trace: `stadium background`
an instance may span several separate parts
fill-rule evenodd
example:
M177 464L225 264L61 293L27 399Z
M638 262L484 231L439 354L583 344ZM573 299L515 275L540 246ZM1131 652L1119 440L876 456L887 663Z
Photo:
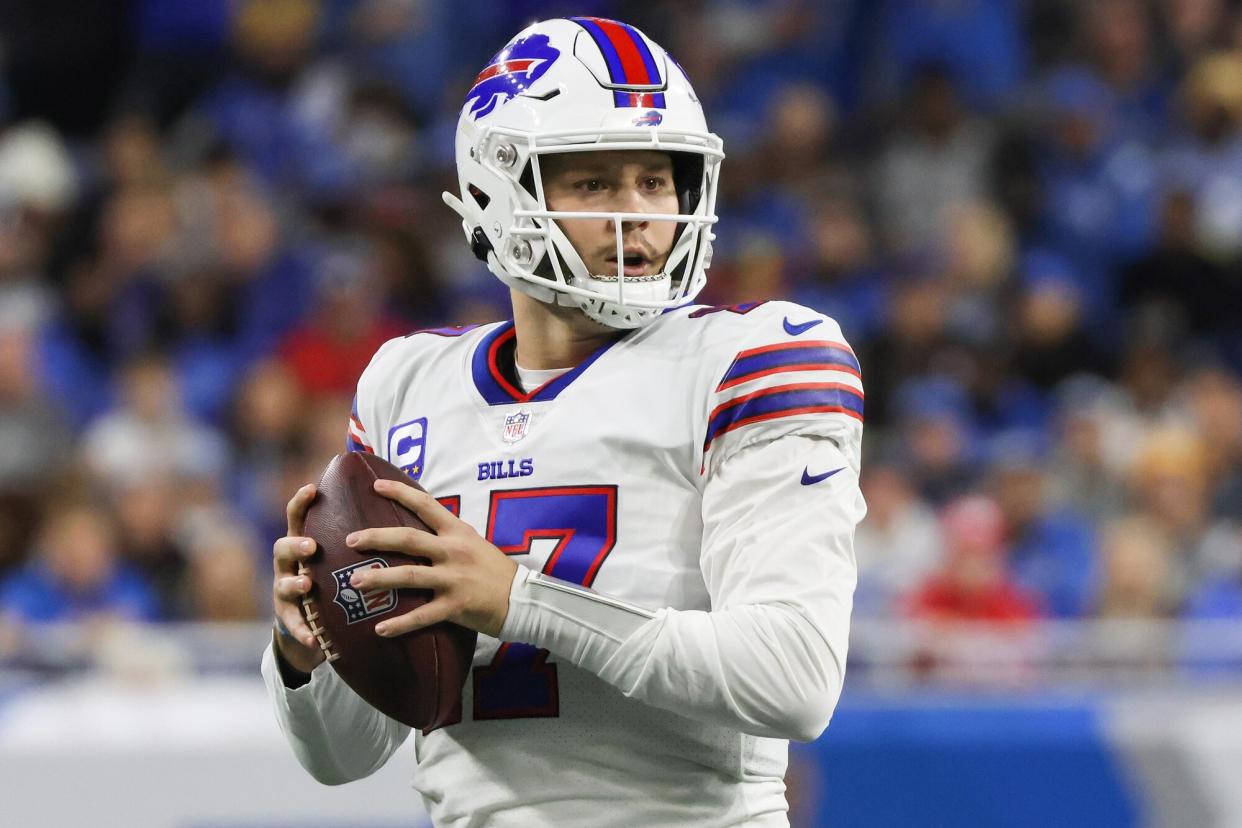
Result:
M32 824L77 824L88 815L130 825L410 825L418 810L400 762L351 791L320 790L297 769L268 714L255 667L269 617L268 560L288 495L341 449L353 383L379 342L420 327L501 319L506 294L470 255L439 191L455 185L451 139L463 92L491 54L530 19L568 13L618 17L644 28L685 66L726 149L716 253L704 301L720 304L786 296L837 317L861 359L868 395L864 487L871 513L857 535L860 579L846 699L820 742L794 750L794 825L1242 825L1242 631L1242 11L1229 0L712 0L450 3L445 0L10 0L0 5L0 772L5 811Z

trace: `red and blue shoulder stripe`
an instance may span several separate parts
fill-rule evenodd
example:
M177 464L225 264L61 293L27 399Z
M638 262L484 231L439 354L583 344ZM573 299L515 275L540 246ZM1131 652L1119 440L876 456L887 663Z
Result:
M346 450L352 452L375 453L368 436L358 414L358 405L356 394L352 405L350 418L347 430Z
M703 447L704 455L721 436L750 425L786 418L810 415L838 415L861 423L864 419L864 398L859 361L846 342L819 340L773 342L746 349L737 353L714 389L714 406L708 415Z

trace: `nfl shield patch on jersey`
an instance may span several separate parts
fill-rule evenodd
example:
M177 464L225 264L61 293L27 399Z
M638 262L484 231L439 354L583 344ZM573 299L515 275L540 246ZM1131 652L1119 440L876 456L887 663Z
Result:
M528 432L531 416L529 412L524 410L519 410L518 412L505 416L503 425L502 438L506 443L516 443L525 438Z

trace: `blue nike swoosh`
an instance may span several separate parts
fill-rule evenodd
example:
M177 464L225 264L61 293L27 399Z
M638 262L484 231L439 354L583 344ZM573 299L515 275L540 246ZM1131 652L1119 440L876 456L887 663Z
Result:
M809 466L802 474L801 482L803 486L812 485L822 481L845 469L843 467L820 474L814 475L809 474Z
M804 323L792 324L787 317L783 321L784 330L791 336L797 336L822 323L824 319L814 319Z

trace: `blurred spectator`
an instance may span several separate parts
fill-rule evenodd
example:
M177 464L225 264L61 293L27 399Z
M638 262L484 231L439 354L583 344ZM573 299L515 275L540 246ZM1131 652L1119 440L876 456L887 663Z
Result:
M1116 94L1089 70L1077 67L1057 70L1043 83L1042 94L1048 122L1040 151L1039 168L1043 197L1040 237L1045 244L1069 258L1080 281L1089 318L1096 324L1110 321L1115 290L1113 266L1141 250L1150 238L1154 223L1152 201L1156 176L1153 153L1140 142L1123 140L1119 130Z
M1107 619L1157 619L1170 617L1176 610L1181 596L1171 586L1176 580L1174 575L1176 551L1170 537L1159 524L1143 517L1131 515L1108 523L1102 528L1101 557L1101 580L1095 600L1095 615Z
M168 265L178 221L171 192L164 181L127 185L110 192L102 202L95 226L98 248L68 264L65 302L60 314L48 323L43 344L44 364L51 392L71 411L76 426L100 414L110 402L109 373L115 365L154 346L161 299L161 277Z
M944 231L937 254L948 294L946 313L947 332L955 342L976 346L997 342L1001 331L1000 299L1005 295L1011 275L1014 246L1008 222L1002 214L986 202L953 204L946 210Z
M920 69L913 83L910 123L889 145L880 157L876 184L879 207L888 243L896 252L921 251L934 247L949 226L949 210L953 205L976 201L985 194L987 184L985 176L991 150L991 135L985 124L967 117L961 105L952 79L943 66L929 64Z
M306 403L303 392L292 372L282 361L270 359L252 365L240 386L233 404L230 437L237 450L234 472L230 487L231 499L254 525L266 527L270 520L282 518L286 496L281 499L273 484L280 479L286 456L300 447L302 437L301 430Z
M1168 579L1179 601L1202 580L1236 569L1240 560L1236 531L1223 522L1214 522L1211 517L1209 452L1201 437L1182 428L1168 427L1149 434L1140 449L1130 480L1133 502L1168 535L1175 553L1170 562Z
M1083 35L1083 52L1094 65L1101 78L1112 90L1116 100L1119 131L1124 137L1149 141L1157 139L1164 124L1171 90L1156 66L1152 38L1152 21L1149 5L1141 0L1098 0L1084 8Z
M1106 359L1085 327L1085 310L1082 291L1067 259L1049 251L1035 249L1026 255L1022 264L1022 280L1012 332L1014 349L1013 364L1015 372L1044 393L1072 375L1084 371L1102 373L1106 367Z
M182 410L175 382L166 360L158 356L143 356L130 361L122 371L122 403L94 422L83 436L84 457L91 471L102 480L114 485L140 482L166 476L183 486L188 483L212 483L222 475L229 460L229 449L220 434L189 419Z
M889 288L887 277L877 266L875 249L869 224L856 203L846 198L830 198L819 202L810 215L811 244L807 271L793 288L791 299L833 316L851 341L858 343L868 341L878 333L884 319Z
M37 390L32 336L21 324L10 324L4 319L13 308L0 306L0 446L4 447L0 454L0 572L4 572L20 560L20 553L28 546L42 499L50 493L57 478L66 474L72 452L71 434L61 419L58 409L42 396Z
M1084 375L1069 378L1058 387L1053 436L1056 446L1050 463L1052 495L1054 501L1072 504L1086 516L1096 521L1119 513L1125 506L1124 472L1132 460L1133 447L1141 437L1141 426L1130 413L1122 394L1102 379Z
M375 252L367 246L353 249L343 248L326 253L317 272L316 305L312 318L289 334L279 347L281 357L292 370L302 388L313 396L324 394L352 394L358 378L379 346L389 339L409 332L408 328L400 324L390 316L377 278Z
M310 312L312 280L308 249L298 250L285 243L273 196L237 158L224 154L214 157L197 175L182 178L178 187L178 208L183 217L185 230L177 240L178 254L187 266L183 275L204 274L211 280L235 315L225 323L237 328L230 341L238 358L252 359L266 354Z
M178 490L168 477L158 475L148 478L119 481L110 492L117 523L117 556L142 575L151 587L158 602L160 617L167 619L183 619L189 616L189 593L196 587L187 578L185 551L176 541L175 535L183 504Z
M767 113L767 141L760 156L768 185L773 185L806 201L815 194L828 191L833 182L830 174L834 168L832 151L838 122L835 104L824 90L811 84L789 84L779 89Z
M49 622L79 620L113 616L139 620L155 620L158 616L157 600L145 580L117 559L115 527L107 513L89 503L70 503L53 506L41 528L34 558L19 571L0 584L0 611L23 622Z
M238 4L233 24L233 44L236 60L235 71L200 103L198 115L211 135L216 136L270 184L288 187L310 200L331 202L346 196L354 174L339 147L333 143L330 125L323 122L297 85L311 58L323 10L321 0L244 0Z
M77 193L77 175L67 150L57 132L46 123L28 122L5 127L0 121L0 197L9 204L15 204L42 213L60 213L70 206Z
M939 366L937 361L949 343L947 328L948 292L943 280L920 275L916 277L894 281L892 292L881 326L874 338L857 346L867 385L867 423L883 427L891 425L902 413L902 405L909 409L909 403L899 400L902 382L933 373Z
M187 581L191 586L187 591L187 615L203 621L226 622L252 621L264 617L270 610L267 595L254 551L263 544L243 524L224 519L198 529L189 545L189 569Z
M1212 447L1207 457L1208 473L1213 492L1211 510L1214 517L1242 523L1242 381L1219 364L1211 363L1200 367L1185 380L1185 402L1188 409L1188 423L1201 437L1205 445Z
M1192 194L1183 190L1173 190L1166 195L1161 214L1160 234L1155 245L1147 254L1124 269L1120 298L1122 307L1149 317L1157 315L1180 335L1207 335L1242 318L1242 283L1230 279L1221 264L1206 257L1200 252L1194 230L1195 203Z
M854 601L855 611L864 615L885 616L899 610L901 601L941 565L943 556L938 522L934 512L911 487L909 479L900 466L873 461L867 464L862 481L862 488L868 507L867 519L857 528L854 546L859 572Z
M1040 613L1037 597L1009 579L1006 573L1003 515L995 502L982 496L972 495L953 501L945 508L941 520L947 555L943 568L927 580L911 597L909 611L914 617L941 621L1018 622L1034 620Z
M137 0L132 6L136 61L123 93L126 106L151 113L162 126L173 122L197 96L205 91L223 66L229 31L231 3L227 0L201 0L188 4L173 0Z
M423 115L437 112L449 99L454 107L458 102L455 95L464 93L478 66L483 66L503 40L535 19L556 16L557 10L544 3L533 5L518 2L499 4L410 3L403 0L362 0L351 4L328 3L329 11L336 14L346 63L352 75L364 78L384 77L392 82L404 105ZM609 16L611 9L591 9L588 4L581 3L559 10L568 14Z
M719 242L729 255L755 249L756 244L786 250L799 250L809 237L805 212L813 199L849 188L849 173L832 163L836 112L833 103L823 90L809 84L798 83L781 86L764 99L762 128L757 132L763 139L744 149L745 159L733 180L722 177L719 212L728 217L734 229L728 238L721 236Z
M994 439L990 447L992 456L989 466L990 488L1003 516L1009 549L1008 570L1015 582L1040 598L1041 605L1048 615L1065 618L1078 617L1086 612L1094 584L1096 549L1090 526L1074 510L1074 505L1051 500L1043 459L1047 454L1047 448L1038 432L1010 432Z
M909 465L909 472L921 495L937 506L967 491L975 480L977 458L968 398L959 385L948 379L936 378L908 382L902 385L898 395L900 432L899 443Z
M1186 65L1219 43L1225 18L1225 0L1161 0L1162 16L1167 26L1167 32L1176 53L1175 70L1184 70Z
M927 3L920 0L895 0L885 5L884 45L890 50L899 82L909 79L918 68L934 60L948 67L972 105L985 109L1000 102L1019 81L1027 59L1021 33L1022 4L1014 0L961 0L951 3Z
M1191 67L1183 81L1181 92L1188 130L1177 146L1170 150L1165 160L1166 174L1172 185L1192 193L1195 206L1194 227L1199 244L1211 255L1236 256L1242 249L1242 153L1242 135L1239 130L1242 120L1242 52L1232 51L1205 55Z

